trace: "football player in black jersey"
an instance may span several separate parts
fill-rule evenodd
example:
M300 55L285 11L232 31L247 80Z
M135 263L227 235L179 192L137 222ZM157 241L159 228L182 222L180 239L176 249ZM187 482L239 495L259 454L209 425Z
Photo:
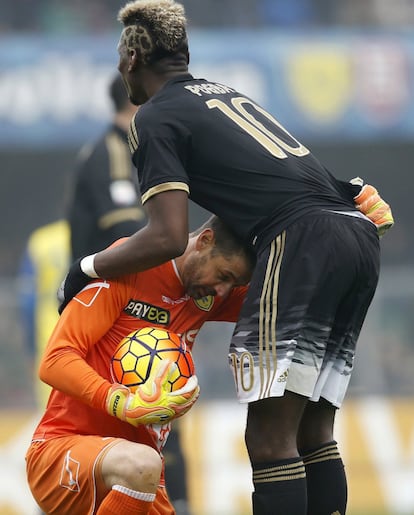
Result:
M188 197L220 217L257 254L257 262L247 297L233 335L229 357L240 402L249 404L245 437L252 469L254 490L252 500L254 515L318 515L345 514L347 498L347 484L343 465L333 433L335 414L343 401L352 371L357 338L377 285L380 258L378 230L393 224L391 211L373 189L339 181L269 113L247 96L226 85L192 77L188 71L189 56L184 8L173 0L138 0L129 3L118 12L123 28L119 43L119 68L131 101L141 107L130 126L129 141L134 163L138 170L142 199L149 223L122 245L87 257L73 264L62 287L62 310L66 302L92 277L110 278L152 267L181 254L186 247L188 234Z
M117 73L110 82L109 93L114 112L111 122L98 139L83 146L79 153L76 165L76 170L72 177L71 192L67 210L67 216L70 227L70 243L72 260L80 257L106 248L118 238L132 234L145 225L145 214L140 201L140 193L136 172L133 167L127 141L127 134L130 122L138 108L129 101L121 76Z

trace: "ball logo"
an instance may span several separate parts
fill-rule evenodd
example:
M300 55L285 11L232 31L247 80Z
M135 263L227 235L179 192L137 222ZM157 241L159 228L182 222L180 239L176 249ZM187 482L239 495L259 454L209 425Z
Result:
M193 299L196 306L200 309L204 311L210 311L214 303L214 296L210 295L206 296L199 299Z

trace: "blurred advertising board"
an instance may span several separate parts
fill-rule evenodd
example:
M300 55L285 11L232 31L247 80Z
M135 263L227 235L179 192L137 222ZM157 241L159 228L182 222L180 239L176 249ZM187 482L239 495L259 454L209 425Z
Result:
M378 396L346 401L338 415L336 437L344 460L348 478L349 496L348 515L412 515L414 511L414 491L412 487L414 476L414 424L412 415L414 404L412 400L399 398L392 399ZM232 400L224 401L200 402L183 418L181 427L189 471L191 504L194 515L249 515L252 488L250 467L244 445L245 407ZM5 515L37 515L38 513L26 483L24 464L24 456L37 416L32 412L1 411L0 416L2 430L0 434L0 514Z
M414 136L414 34L406 33L324 31L302 32L225 30L221 31L194 31L190 33L191 55L190 71L193 75L228 84L263 105L288 129L300 137L325 140L408 139ZM0 49L0 146L34 146L38 147L78 145L102 129L112 111L106 93L108 82L116 70L118 33L95 37L78 36L48 37L35 36L3 37Z

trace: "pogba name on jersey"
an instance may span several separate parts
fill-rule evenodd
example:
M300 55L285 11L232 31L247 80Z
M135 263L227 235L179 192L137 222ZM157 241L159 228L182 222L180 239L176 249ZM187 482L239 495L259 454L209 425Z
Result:
M203 94L208 95L226 94L231 93L235 93L235 90L227 86L217 83L199 83L201 84L189 85L185 86L184 88L194 94L198 96L202 96Z
M153 323L156 323L160 325L168 325L170 321L170 312L167 310L157 306L147 303L138 300L130 299L126 307L124 308L124 312L131 316Z

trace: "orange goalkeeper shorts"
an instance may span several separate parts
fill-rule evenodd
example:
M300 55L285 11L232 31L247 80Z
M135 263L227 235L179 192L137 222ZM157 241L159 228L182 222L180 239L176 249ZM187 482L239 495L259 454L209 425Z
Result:
M71 435L40 441L33 441L26 454L26 467L28 483L33 496L40 508L49 515L65 515L69 514L90 515L95 514L103 499L109 492L103 481L101 470L102 461L109 449L118 442L118 438L94 436ZM149 515L174 515L175 512L169 500L164 487L158 487L156 498Z

